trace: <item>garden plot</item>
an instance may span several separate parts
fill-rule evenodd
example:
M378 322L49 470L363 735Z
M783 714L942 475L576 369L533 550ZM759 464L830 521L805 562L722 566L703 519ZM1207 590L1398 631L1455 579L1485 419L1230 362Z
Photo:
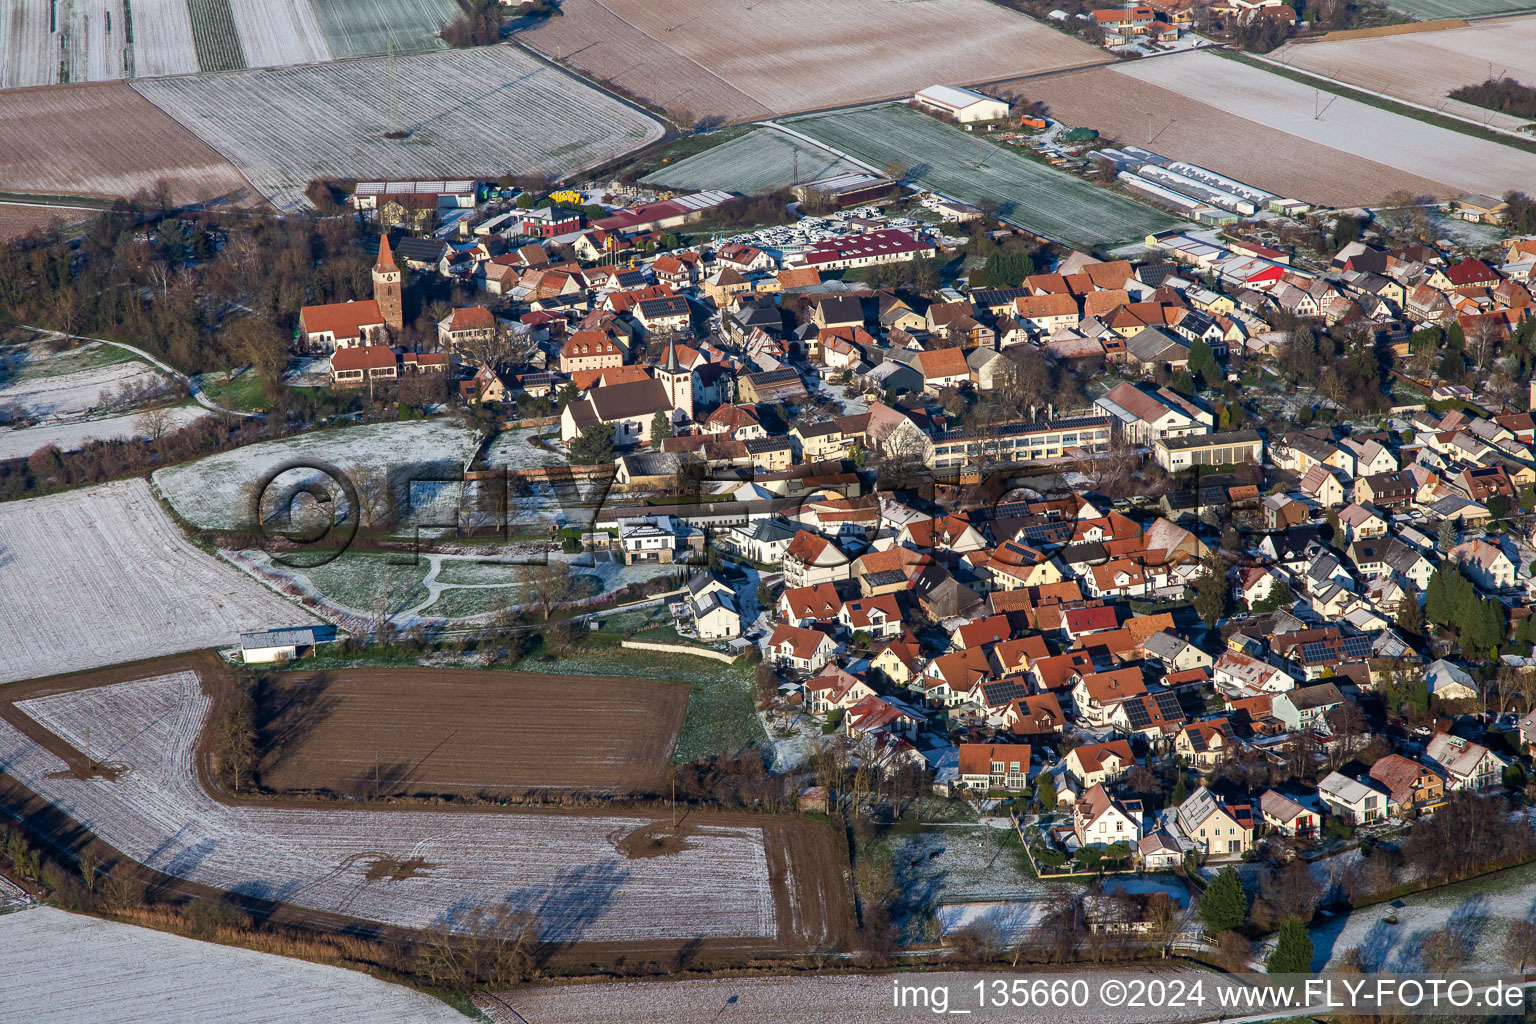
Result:
M1270 55L1277 62L1374 92L1416 103L1482 123L1513 130L1531 121L1448 98L1453 90L1498 76L1536 85L1536 16L1477 22L1466 27L1427 32L1305 43L1289 43Z
M760 193L841 173L866 171L861 165L838 157L821 148L775 131L756 129L742 136L660 169L641 179L645 183L690 189L717 189L748 194Z
M619 848L636 833L657 828L657 819L645 815L511 814L292 809L218 804L204 791L194 772L194 750L211 705L194 672L182 672L22 701L14 707L99 763L116 766L115 779L75 777L64 762L0 719L0 755L12 777L124 854L170 876L292 906L415 928L455 922L472 908L503 905L536 915L541 938L564 942L729 938L774 939L778 933L763 827L717 825L701 818L681 844L657 855L628 857Z
M233 530L248 516L250 488L276 469L294 461L325 462L350 475L362 470L454 478L467 464L478 444L476 432L449 419L374 424L310 433L243 447L185 464L157 470L151 478L179 516L200 529ZM419 488L412 495L413 501L422 494Z
M1438 182L1311 140L1289 135L1253 120L1235 119L1214 96L1207 101L1133 80L1108 66L1016 83L1031 99L1044 103L1051 116L1070 124L1099 129L1104 139L1152 148L1170 158L1192 162L1274 193L1311 203L1340 208L1373 205L1395 190L1405 190L1414 195L1433 194L1443 188Z
M159 179L169 182L173 202L188 203L221 196L239 198L249 195L249 185L236 169L208 146L125 84L113 83L54 89L33 89L5 93L0 106L0 180L8 190L112 198L153 192ZM66 219L89 215L60 210Z
M495 470L513 470L543 468L566 465L566 460L561 454L531 443L532 439L545 435L545 429L558 441L558 429L550 428L522 428L500 431L487 448L484 459L485 468Z
M351 61L303 67L138 81L132 86L243 170L263 194L285 211L308 208L302 191L314 177L494 177L515 166L523 172L563 176L605 162L662 137L658 121L515 48L501 46L399 57L393 73L384 60ZM397 123L380 99L391 73L410 86L399 90ZM402 138L385 137L396 130L408 133Z
M15 1021L81 1021L99 1019L108 1005L112 1024L249 1024L253 1021L325 1021L329 1024L463 1024L465 1018L450 1006L424 993L349 970L177 936L159 931L41 907L0 917L0 1004Z
M192 546L155 500L144 480L135 479L0 505L0 558L5 580L0 597L0 682L86 669L153 656L237 642L239 632L310 622L311 617L273 592Z
M901 3L884 0L782 0L744 4L736 0L699 0L683 5L641 0L605 0L593 5L570 5L525 36L543 51L640 95L652 94L656 67L670 67L669 57L678 55L694 65L668 86L664 105L703 116L727 114L741 105L727 94L724 111L715 105L719 82L768 110L782 114L907 95L938 82L967 84L1107 61L1103 51L1013 11L979 0L929 0ZM614 47L587 49L589 19L607 28Z
M907 178L924 187L970 203L991 199L997 203L1002 218L1052 240L1074 246L1095 246L1137 239L1177 224L1174 219L1130 199L1034 161L900 105L884 105L787 121L787 127L877 168L895 159L908 167Z
M1194 52L1120 64L1114 73L1189 96L1220 96L1222 107L1231 117L1258 122L1282 133L1361 156L1440 183L1439 195L1466 192L1500 195L1509 190L1528 187L1536 178L1536 154L1454 132L1326 92L1319 94L1311 87L1211 53ZM1275 148L1289 144L1289 139L1279 139ZM1255 155L1257 160L1268 160L1267 152Z

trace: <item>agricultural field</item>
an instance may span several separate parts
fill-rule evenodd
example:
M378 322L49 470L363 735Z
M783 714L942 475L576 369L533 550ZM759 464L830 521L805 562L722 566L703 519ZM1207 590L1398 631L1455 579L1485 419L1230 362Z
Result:
M649 174L640 180L646 183L688 189L719 189L746 194L759 193L840 173L865 170L861 165L838 157L817 146L769 129L755 129L749 133Z
M96 1019L109 1001L113 1024L161 1024L196 1021L200 1024L249 1024L258 1006L263 1020L325 1021L329 1024L464 1024L464 1015L429 995L353 971L169 934L165 932L64 912L50 906L0 916L0 1005L17 1021L75 1021ZM82 978L82 965L89 965L89 979Z
M257 712L262 725L261 784L277 791L323 791L345 797L521 794L529 791L654 792L664 788L665 775L688 702L687 687L662 682L454 670L362 670L306 675L287 673L272 677L260 687ZM581 721L580 740L572 741L572 721Z
M122 414L44 422L24 428L0 428L0 459L23 458L50 444L62 451L76 451L93 441L148 437L145 425L140 419L142 412L130 412ZM170 433L212 413L202 407L189 403L168 409L165 429Z
M743 4L735 0L700 0L683 6L644 0L581 0L562 4L563 16L549 19L520 37L539 50L673 111L686 111L700 118L734 121L896 97L939 82L967 84L1106 61L1103 51L985 0L924 0L920 2L841 0L832 6L818 0L788 0Z
M1228 110L1188 95L1135 80L1114 68L1098 68L1019 83L1030 98L1045 104L1051 116L1070 124L1096 128L1105 139L1146 147L1171 158L1190 161L1280 195L1327 206L1345 208L1373 204L1397 189L1417 195L1441 192L1440 183L1311 139L1288 135L1255 120L1233 118Z
M54 351L48 344L41 342L14 349L0 347L0 408L13 407L39 418L69 418L99 408L112 406L125 390L173 385L173 379L121 349L92 342L76 348Z
M4 553L6 582L0 596L0 683L200 648L235 643L240 632L311 621L310 616L260 584L206 554L187 541L139 478L0 505L0 552Z
M397 54L427 51L446 46L438 37L439 32L462 13L462 8L453 0L288 0L297 7L311 7L331 52L338 58L384 55L392 49ZM269 5L262 0L241 0L246 3L256 3L263 9Z
M1536 6L1531 0L1386 0L1386 6L1420 20L1433 20L1451 18L1475 18L1534 10Z
M152 192L162 178L170 185L172 202L188 203L221 196L234 200L251 200L251 187L231 163L125 84L114 83L63 88L29 89L5 93L0 105L0 182L11 191L111 198Z
M1344 82L1369 92L1379 93L1501 128L1518 129L1531 121L1448 98L1451 91L1495 77L1512 78L1525 84L1536 84L1536 15L1476 22L1465 27L1429 32L1306 43L1291 42L1270 54L1273 60L1298 69Z
M151 478L179 516L200 529L233 530L249 517L249 490L268 473L294 460L321 460L349 474L361 469L385 473L408 470L426 475L455 475L467 465L479 442L476 432L449 419L438 418L416 421L374 424L309 433L247 446L156 471ZM287 483L287 473L274 482Z
M411 928L454 927L471 909L495 905L534 915L541 938L550 942L660 944L700 940L750 948L783 948L827 940L835 930L825 914L843 907L831 831L803 820L690 814L674 831L666 815L409 811L220 803L207 792L195 766L212 702L197 672L185 670L23 699L0 709L0 755L12 779L128 857L175 878L297 908ZM18 715L44 728L51 738L17 728Z
M1209 52L1197 52L1119 64L1114 71L1141 84L1165 89L1187 96L1218 96L1229 118L1256 122L1280 133L1272 145L1253 152L1254 165L1262 165L1296 139L1308 139L1332 149L1347 151L1440 184L1433 194L1441 196L1465 192L1499 195L1513 188L1526 188L1536 179L1536 154L1444 129L1353 100L1346 99Z
M1137 239L1178 223L1172 217L952 127L901 105L884 105L786 121L787 127L878 168L893 159L908 165L908 179L924 187L970 203L993 199L1003 219L1057 242L1075 246L1097 246Z
M503 46L400 57L394 63L399 88L398 121L392 123L388 106L380 99L388 89L389 62L377 59L215 75L135 81L132 87L238 166L266 198L285 211L308 208L302 190L316 176L365 177L448 177L497 176L509 170L565 175L605 162L662 137L659 122L519 50Z
M12 203L0 203L0 242L23 236L37 230L48 230L57 225L62 231L95 216L97 211L87 209L42 205L27 205Z
M310 0L88 0L11 0L0 20L0 88L82 83L325 62L332 59L426 52L446 48L437 34L462 11L453 0Z

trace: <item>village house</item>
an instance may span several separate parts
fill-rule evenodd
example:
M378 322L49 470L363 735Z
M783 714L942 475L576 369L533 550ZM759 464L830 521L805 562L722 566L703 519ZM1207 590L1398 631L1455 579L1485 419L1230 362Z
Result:
M1123 740L1114 740L1106 742L1079 746L1069 751L1064 761L1067 770L1085 789L1102 784L1116 782L1128 773L1137 762L1128 741Z
M1028 745L961 743L958 747L959 782L969 788L983 793L992 790L1022 791L1027 788L1031 749Z
M1254 838L1254 822L1251 804L1226 803L1218 798L1211 789L1202 787L1190 795L1174 812L1174 824L1197 853L1206 856L1222 856L1241 855L1251 848Z
M1090 787L1073 806L1073 831L1080 844L1102 846L1121 842L1133 848L1142 836L1143 807L1140 800L1118 800L1108 794L1103 784Z
M837 650L837 645L828 634L815 630L780 623L769 638L766 654L771 663L790 667L805 674L817 673L831 661Z
M1425 754L1426 760L1441 770L1445 778L1445 788L1449 791L1471 790L1476 791L1492 788L1501 782L1503 770L1508 766L1505 761L1486 747L1454 735L1441 732L1435 734L1426 745Z

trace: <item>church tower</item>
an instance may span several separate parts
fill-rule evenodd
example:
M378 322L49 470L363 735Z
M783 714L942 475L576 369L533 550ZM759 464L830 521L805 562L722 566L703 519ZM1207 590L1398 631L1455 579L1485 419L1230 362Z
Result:
M692 419L694 414L692 371L681 366L678 361L674 342L669 341L666 359L663 365L656 369L655 376L664 386L673 410L682 412L687 419Z
M381 238L377 262L372 269L374 296L386 325L398 338L403 330L402 274L394 262L387 234L383 234Z

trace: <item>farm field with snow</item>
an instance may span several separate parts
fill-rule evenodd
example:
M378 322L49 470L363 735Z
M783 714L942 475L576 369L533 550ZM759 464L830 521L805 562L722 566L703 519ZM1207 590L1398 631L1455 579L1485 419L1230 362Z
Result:
M1274 193L1312 203L1343 208L1374 204L1397 189L1416 195L1442 192L1441 183L1307 138L1290 135L1255 120L1235 118L1218 103L1132 79L1115 67L1089 69L1014 84L1033 100L1044 103L1050 115L1069 124L1097 128L1105 139L1145 147L1173 159L1189 161Z
M247 446L155 471L152 480L179 516L200 529L231 530L250 517L250 487L269 473L294 460L313 460L327 463L350 475L359 470L454 476L467 465L479 442L475 431L445 418L374 424L308 433ZM297 471L283 476L278 483L303 475Z
M0 597L0 683L237 642L239 632L309 622L307 614L261 584L199 550L185 539L139 478L0 505L0 558L4 563L5 584Z
M1177 224L1170 216L950 126L901 105L884 105L790 120L785 126L878 168L894 158L908 165L908 179L930 189L970 203L993 199L1004 219L1059 243L1087 247L1129 241Z
M596 0L562 5L562 17L550 18L520 37L542 52L674 110L734 121L900 96L939 82L966 84L1106 61L1104 52L1024 16L980 0L924 0L920 2L841 0L833 6L817 0L776 0L772 3L743 4L733 0L699 0L682 6L648 0Z
M1502 948L1504 934L1512 921L1536 919L1536 864L1528 864L1498 874L1455 885L1427 894L1404 897L1400 906L1375 905L1314 923L1309 930L1314 946L1313 968L1319 971L1337 963L1347 949L1360 948L1367 971L1428 972L1429 968L1421 961L1423 940L1429 933L1447 928L1466 942L1469 953L1466 970L1487 972L1514 971L1520 966L1509 961ZM1396 918L1396 924L1386 919L1389 914Z
M1418 20L1432 20L1452 18L1470 18L1532 10L1536 5L1532 0L1388 0L1385 6L1405 13Z
M1121 64L1114 71L1138 82L1190 96L1218 96L1229 117L1258 122L1292 138L1309 139L1330 148L1348 151L1441 184L1436 195L1471 192L1495 195L1536 182L1536 154L1454 132L1325 92L1319 98L1312 87L1209 52L1195 52ZM1255 153L1256 162L1268 161L1273 149ZM1290 145L1291 138L1277 138L1274 149Z
M424 993L349 970L182 937L160 931L68 913L48 906L0 916L0 1005L18 1021L76 1021L96 1018L109 1003L113 1024L250 1024L257 1006L264 1021L325 1021L329 1024L461 1024L466 1019L450 1006Z
M260 779L265 788L283 791L324 791L346 797L503 794L542 790L602 792L655 792L662 782L689 699L686 686L658 682L497 672L411 669L279 674L261 688L256 705L261 735ZM580 741L572 742L570 722L582 721Z
M250 185L227 160L124 83L107 83L66 88L43 88L6 92L0 102L0 182L13 191L113 198L153 192L159 179L168 181L174 202L187 203L213 197L251 198Z
M1506 129L1518 129L1531 121L1449 98L1451 91L1497 76L1514 79L1525 84L1536 83L1536 15L1474 22L1462 28L1365 38L1288 43L1269 55L1273 61L1351 84L1363 90L1405 100Z
M90 442L147 436L138 411L123 414L45 422L23 428L0 428L0 460L25 457L46 446L52 445L62 451L78 450ZM210 414L208 410L196 405L189 404L170 408L167 430L174 431Z
M656 1020L706 1022L714 1019L803 1024L918 1024L944 1018L928 1006L892 1007L892 975L879 974L836 974L820 976L804 973L786 977L753 977L703 980L539 986L506 993L505 998L528 1021L560 1021L564 1024L653 1024ZM981 1020L1027 1022L1031 1024L1161 1024L1209 1017L1208 1009L1186 1005L1182 1008L1102 1007L989 1011ZM934 972L900 977L926 985L946 985L951 993L950 1012L962 1007L962 997L974 998L974 985L985 976L989 981L997 975L961 972ZM1112 976L1118 979L1211 979L1210 972L1186 967L1119 967ZM1095 988L1106 976L1103 968L1065 966L1016 975L1021 978L1082 979ZM515 1024L519 1019L484 998L476 1003L498 1024Z
M109 407L137 389L148 389L171 383L172 379L146 362L135 359L126 351L95 343L59 352L50 351L44 342L18 350L0 350L0 408L16 407L33 416L59 418L81 415L94 408Z
M799 819L689 815L674 835L665 815L427 811L223 804L209 796L195 766L195 753L213 702L195 671L185 670L129 681L16 700L0 719L0 755L11 778L124 854L168 876L298 908L412 928L454 925L471 908L495 905L535 915L541 937L552 942L664 943L701 939L777 948L823 939L822 899L838 900L837 869L806 870L835 849L830 831ZM23 714L68 746L27 735L13 723Z
M313 177L441 177L498 176L514 166L522 173L568 174L607 161L662 137L658 121L513 47L501 46L405 56L396 60L399 79L412 84L400 92L398 130L409 133L405 138L385 138L392 131L387 108L376 98L386 89L386 61L367 60L201 76L135 81L134 88L241 169L267 198L284 211L308 208L302 191ZM486 124L496 124L500 131L485 133Z
M749 194L763 192L844 172L865 170L858 164L838 157L821 148L773 130L755 129L742 136L655 171L642 179L645 183L692 189L718 189Z

